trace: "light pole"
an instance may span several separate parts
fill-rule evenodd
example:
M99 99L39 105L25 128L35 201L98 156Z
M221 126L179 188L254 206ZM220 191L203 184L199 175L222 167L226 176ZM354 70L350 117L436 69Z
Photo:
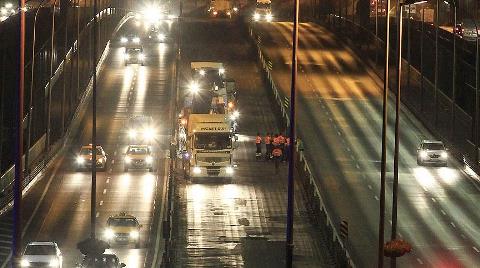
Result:
M196 95L201 91L199 83L196 81L191 81L188 87L189 92L192 94L192 100L191 113L194 113L195 111L195 101Z
M479 145L478 146L479 140L479 122L480 124L479 115L480 115L479 108L480 103L479 94L479 85L480 87L479 80L479 55L480 57L479 46L478 27L477 22L478 21L474 20L476 33L475 37L476 37L475 43L476 49L475 55L476 53L475 60L475 106L474 111L475 125L474 132L475 152L475 163L478 163L479 161L478 149Z
M397 15L398 19L397 26L397 81L397 87L395 109L395 120L394 161L394 176L393 185L392 208L392 221L391 240L395 240L397 236L397 223L398 193L399 167L398 169L399 161L399 144L400 140L399 130L400 118L401 96L401 88L402 54L403 14L403 9L405 5L408 5L424 3L426 1L416 0L405 0L403 3L397 2ZM396 267L396 258L392 256L391 261L391 267Z
M97 90L97 76L96 72L97 60L97 10L97 0L94 0L93 11L93 35L92 68L93 77L92 90L92 151L92 155L91 164L92 168L91 173L92 174L91 189L91 239L94 240L96 239L96 168L97 154L96 131L96 112Z
M34 85L35 55L36 49L35 51L36 37L36 27L37 17L40 10L43 6L46 0L43 0L35 12L33 28L32 56L31 57L31 77L29 93L29 105L27 127L27 142L25 154L25 169L27 174L30 174L29 157L30 153L31 139L31 130L33 114L33 89Z
M13 227L13 239L12 243L13 261L13 266L16 267L18 266L21 254L22 240L22 193L23 171L22 165L23 147L23 126L22 122L23 118L24 100L23 102L24 94L24 63L25 41L25 0L19 0L18 2L20 17L18 42L19 40L18 61L17 69L19 74L17 82L17 98L16 102L17 106L16 121L15 157L15 169L14 192L13 217L14 222Z
M293 147L296 143L295 115L296 92L297 70L297 53L298 45L299 11L299 0L294 0L293 28L292 31L292 68L291 77L290 100L290 116L289 134L290 140L289 149L290 155L288 158L289 162L288 169L287 201L287 215L286 238L286 267L289 268L293 267L293 250L294 246L293 241L294 202L294 183L295 151Z
M57 1L58 0L55 0L52 6L52 17L51 40L50 63L50 73L48 85L47 102L46 109L47 107L47 117L46 128L45 151L47 158L50 150L50 144L51 122L51 105L52 85L53 68L54 52L55 20L55 8Z
M456 90L456 41L457 33L456 35L457 19L457 1L455 0L446 0L445 4L446 3L451 7L453 7L454 11L454 19L452 32L453 34L453 58L452 85L452 108L451 135L453 142L455 139L455 112Z

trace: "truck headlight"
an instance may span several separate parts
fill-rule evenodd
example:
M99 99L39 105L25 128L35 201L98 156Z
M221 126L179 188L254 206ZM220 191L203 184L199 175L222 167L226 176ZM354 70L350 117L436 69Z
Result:
M232 15L231 14L230 10L229 12L228 10L226 14L228 15L226 16L228 16Z
M51 259L49 263L49 267L58 267L59 265L59 261L56 259Z
M130 55L127 53L124 54L124 59L127 60L131 59L130 58Z
M428 156L427 152L422 150L421 152L420 150L420 157L422 158L426 158Z
M233 10L234 12L238 12L238 8L236 7L234 7Z
M160 41L164 41L166 37L165 36L164 34L160 34L159 33L158 38Z
M195 174L200 174L201 172L201 171L200 167L195 167L194 166L193 171Z
M448 153L446 152L442 152L441 155L442 158L447 158L448 157Z
M229 166L226 168L226 173L230 175L234 173L234 171L233 167Z
M205 70L201 69L200 71L199 69L199 73L201 76L205 76L206 73Z
M125 37L122 37L120 40L121 43L127 43L128 41L129 40Z
M268 22L271 22L273 19L273 15L271 14L267 14L265 17Z
M104 237L108 240L112 239L114 236L115 235L112 229L106 229L104 235Z
M254 13L253 17L255 21L258 21L260 18L260 14L256 13Z
M139 54L138 57L139 60L144 60L145 59L145 55L142 53L143 54Z
M20 266L23 267L30 267L30 262L28 260L24 259L22 259L20 263Z
M133 239L138 239L139 235L139 232L137 231L131 231L130 233L130 237Z
M220 68L218 72L219 72L219 75L223 75L225 73L225 69L224 68Z
M129 130L128 134L129 138L133 139L136 138L137 134L135 130L131 129L132 130Z
M83 157L79 156L76 158L77 165L78 164L84 164L85 163L85 159Z
M134 37L136 38L133 38L132 42L133 40L133 42L138 44L139 42L140 44L140 38L138 37Z
M128 164L131 163L132 159L128 156L126 156L124 160L126 161L124 162Z
M151 164L153 162L153 158L151 156L147 156L145 161L147 162L145 163Z
M151 128L147 128L149 129L145 129L143 135L146 140L152 140L154 138L155 134L155 130Z

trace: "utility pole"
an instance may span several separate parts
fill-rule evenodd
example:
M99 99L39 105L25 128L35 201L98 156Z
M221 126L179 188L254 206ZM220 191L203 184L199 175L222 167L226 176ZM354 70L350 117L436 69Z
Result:
M18 62L17 69L18 73L17 88L17 99L16 128L15 151L15 172L14 191L13 220L14 221L13 228L13 241L12 246L13 262L13 266L17 267L21 256L22 238L22 194L23 172L23 165L22 161L23 151L23 126L22 122L23 118L24 100L24 64L25 42L25 0L19 0L18 3L20 16L19 39Z
M286 244L286 267L289 268L293 267L293 250L294 246L293 241L294 201L294 184L295 152L294 148L295 140L295 106L296 92L297 70L297 62L299 15L299 0L294 0L293 28L292 31L292 69L291 78L290 101L290 123L289 128L290 144L289 153L290 151L288 172L287 209Z
M93 76L92 99L92 157L91 161L92 166L91 195L91 238L95 240L96 236L96 177L97 144L96 139L96 111L97 89L96 67L97 65L97 9L97 0L94 0L93 11L93 46L92 57L93 65L92 63Z

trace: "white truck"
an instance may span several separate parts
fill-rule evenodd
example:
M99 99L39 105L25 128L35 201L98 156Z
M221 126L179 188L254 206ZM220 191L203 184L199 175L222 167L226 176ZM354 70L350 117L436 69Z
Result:
M188 157L188 165L184 168L190 178L232 178L234 170L232 162L233 154L233 134L225 114L191 114L188 116L186 142L186 149Z
M273 17L271 9L271 0L257 0L255 10L253 16L253 20L256 21L264 21L271 22L273 19Z

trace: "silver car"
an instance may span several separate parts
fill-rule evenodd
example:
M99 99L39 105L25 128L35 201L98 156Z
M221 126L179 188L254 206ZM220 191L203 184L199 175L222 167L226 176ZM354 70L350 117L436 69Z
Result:
M36 267L55 268L62 268L63 264L63 259L62 254L58 246L55 242L31 242L27 244L25 249L20 263L20 267Z
M427 140L423 140L417 149L417 165L434 164L439 164L443 166L447 166L448 162L448 153L442 141Z

